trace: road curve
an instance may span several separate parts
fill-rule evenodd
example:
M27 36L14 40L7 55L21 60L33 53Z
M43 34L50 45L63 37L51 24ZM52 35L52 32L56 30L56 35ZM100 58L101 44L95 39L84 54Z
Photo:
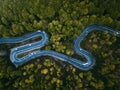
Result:
M29 39L31 39L37 37L41 37L43 38L39 41L27 44L17 47L11 49L10 58L11 62L16 66L18 66L22 65L27 62L37 57L44 56L49 56L59 59L59 60L67 62L80 69L85 70L89 70L95 63L95 61L93 55L89 52L83 49L80 45L81 41L87 36L89 32L96 30L105 31L109 32L111 34L116 33L117 36L120 37L120 31L111 29L111 28L105 26L93 25L89 25L89 26L85 28L83 32L74 42L74 49L78 55L80 55L86 58L87 62L84 62L74 58L68 56L61 53L56 52L51 50L38 50L31 53L21 58L16 57L20 54L31 51L31 50L35 50L36 49L41 48L46 45L48 41L48 37L47 34L43 31L38 30L38 31L19 37L11 38L1 38L0 40L0 44L9 43L17 43L25 41Z

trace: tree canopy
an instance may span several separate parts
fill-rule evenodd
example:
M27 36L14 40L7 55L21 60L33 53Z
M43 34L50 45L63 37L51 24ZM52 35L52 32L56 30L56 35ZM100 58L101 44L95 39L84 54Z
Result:
M21 36L30 32L38 30L42 30L46 31L49 35L50 41L43 49L50 50L54 50L59 52L84 61L84 58L75 54L73 47L73 42L83 31L86 26L92 24L105 25L110 27L114 29L120 30L120 0L62 0L0 0L0 37L4 37L4 38ZM88 71L83 71L78 69L67 63L59 61L54 58L50 57L41 57L34 59L20 67L16 67L11 63L9 58L10 48L18 45L22 45L24 43L16 44L8 44L0 45L0 50L4 50L8 52L8 55L4 57L0 56L0 89L11 90L17 90L15 89L24 90L81 90L119 90L120 88L120 40L115 34L111 35L109 33L98 31L100 32L92 32L82 41L81 46L85 49L89 51L94 55L96 62L95 66Z

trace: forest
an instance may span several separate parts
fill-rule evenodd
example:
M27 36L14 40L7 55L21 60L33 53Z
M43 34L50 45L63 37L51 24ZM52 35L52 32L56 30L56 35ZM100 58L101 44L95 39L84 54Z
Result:
M76 54L74 50L74 41L83 31L86 26L94 24L100 25L107 26L120 31L120 0L0 0L0 38L8 38L21 36L38 30L42 30L49 34L49 43L42 49L49 50L53 50L62 53L71 57L76 58L80 60L86 61L84 58ZM120 90L120 39L114 34L110 34L106 32L98 31L93 31L82 41L81 46L86 50L92 53L95 58L95 64L90 70L86 71L78 69L70 64L56 59L52 57L39 57L35 59L28 62L20 67L16 67L11 63L10 58L10 49L17 46L22 45L26 43L30 43L30 41L16 44L0 44L0 49L7 52L7 56L0 56L0 90Z

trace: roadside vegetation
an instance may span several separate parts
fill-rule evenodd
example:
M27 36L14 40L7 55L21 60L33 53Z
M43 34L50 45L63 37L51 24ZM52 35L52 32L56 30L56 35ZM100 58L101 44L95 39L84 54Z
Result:
M72 57L84 60L81 56L77 56L73 48L74 43L74 39L76 39L83 31L85 27L92 24L104 25L120 31L120 0L62 0L0 0L0 36L5 38L22 36L23 35L38 30L44 30L49 36L49 43L43 49L50 50L54 50L58 52L63 53L71 57ZM23 65L19 67L15 67L10 61L9 57L10 49L17 45L13 44L5 44L0 45L0 50L4 50L8 52L8 56L0 57L0 89L3 90L17 90L15 89L22 90L120 90L120 39L114 34L110 35L109 33L105 32L97 31L92 32L82 41L81 46L85 49L91 52L95 58L96 63L91 70L87 71L80 70L69 64L65 62L60 61L52 57L40 57L30 61ZM21 45L24 43L22 43L18 45Z

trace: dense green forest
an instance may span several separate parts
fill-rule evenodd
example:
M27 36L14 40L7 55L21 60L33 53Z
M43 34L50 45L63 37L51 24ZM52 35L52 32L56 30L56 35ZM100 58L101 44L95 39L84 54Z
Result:
M43 49L49 50L53 50L81 60L86 60L82 57L77 55L74 51L73 47L74 43L73 42L83 31L86 26L92 24L105 25L110 27L114 29L120 30L120 0L0 0L0 37L6 37L4 38L21 36L30 32L33 32L37 30L43 30L48 33L49 37L49 42ZM0 44L0 50L4 50L8 52L7 56L0 56L0 90L58 90L120 90L120 40L115 34L111 35L106 32L99 31L99 32L95 31L90 33L82 42L81 46L85 49L91 52L95 58L96 64L89 71L85 71L78 69L73 66L69 64L55 59L51 57L40 57L30 61L23 65L19 67L15 67L10 61L9 57L10 53L10 49L16 46L24 44L22 43L16 45L14 44Z

